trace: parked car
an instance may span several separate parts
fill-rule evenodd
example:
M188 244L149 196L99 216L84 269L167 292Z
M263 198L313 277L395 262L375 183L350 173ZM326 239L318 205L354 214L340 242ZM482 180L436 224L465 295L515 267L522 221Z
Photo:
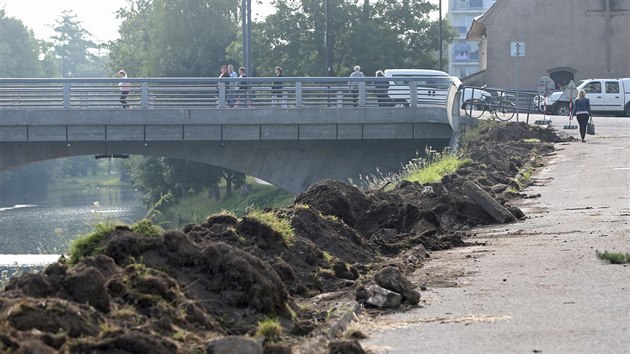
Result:
M389 84L388 95L390 98L393 106L409 106L410 102L409 78L414 78L417 84L417 101L419 105L424 104L445 104L449 88L453 83L457 88L462 85L461 81L456 76L451 76L445 72L436 70L422 69L387 69L383 71L385 76L391 78ZM462 102L473 97L480 98L485 93L489 95L489 93L479 89L474 90L466 88L462 95Z
M592 111L603 113L611 113L630 117L630 78L624 78L620 79L589 79L581 81L577 88L578 92L583 89L589 98ZM548 96L545 104L544 100L539 100L539 108L541 112L545 112L549 114L562 115L569 115L570 111L570 98L568 94L563 91L557 91ZM575 100L576 96L571 98Z

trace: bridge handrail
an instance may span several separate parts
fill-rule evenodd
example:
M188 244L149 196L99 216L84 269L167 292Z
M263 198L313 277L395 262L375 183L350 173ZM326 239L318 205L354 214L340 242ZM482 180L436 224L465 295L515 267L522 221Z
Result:
M142 109L161 108L224 108L228 107L251 108L307 108L311 106L326 107L358 107L440 105L446 104L447 89L439 85L432 86L426 84L428 77L419 76L415 77L396 78L368 77L359 78L339 77L249 77L245 79L235 78L172 77L160 78L130 78L123 80L131 85L126 99L132 108ZM120 78L0 78L0 109L70 109L121 108ZM282 89L277 89L278 82L282 82ZM388 83L389 89L379 83Z

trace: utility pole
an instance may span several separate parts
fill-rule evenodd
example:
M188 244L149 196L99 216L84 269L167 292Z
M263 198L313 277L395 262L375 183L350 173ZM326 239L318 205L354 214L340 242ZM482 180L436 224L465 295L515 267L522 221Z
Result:
M329 0L325 0L325 42L326 64L326 73L329 77L333 76L332 67L332 47L330 31L330 7Z
M253 75L252 60L251 35L251 0L242 0L241 8L242 32L243 61L243 65L246 69L247 75Z
M443 35L442 4L442 0L439 0L439 6L438 4L439 12L439 70L443 72Z

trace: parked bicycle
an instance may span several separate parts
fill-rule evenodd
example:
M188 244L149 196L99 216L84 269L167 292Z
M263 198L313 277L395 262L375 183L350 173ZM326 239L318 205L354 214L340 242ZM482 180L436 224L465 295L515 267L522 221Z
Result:
M481 98L474 98L464 101L462 108L467 116L471 118L480 118L487 110L492 116L502 121L509 121L514 115L516 111L516 107L514 103L506 99L506 94L502 92L498 92L496 97L485 91L482 91Z

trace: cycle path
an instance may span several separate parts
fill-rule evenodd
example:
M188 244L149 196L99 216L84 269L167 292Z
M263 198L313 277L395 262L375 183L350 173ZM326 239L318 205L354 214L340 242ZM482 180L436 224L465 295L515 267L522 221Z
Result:
M412 276L412 281L428 283L428 290L422 292L422 307L405 312L373 317L362 315L358 327L369 337L361 341L362 347L374 353L630 353L630 266L609 264L596 258L596 249L630 253L630 118L596 118L597 136L587 136L587 143L576 142L557 144L556 151L545 166L536 172L533 185L523 192L531 196L540 194L539 198L524 199L518 203L529 218L517 223L480 228L470 240L487 244L433 253L430 261ZM553 124L561 129L566 118L553 117ZM431 283L427 274L438 275L446 281ZM569 135L577 135L577 130L566 130Z

